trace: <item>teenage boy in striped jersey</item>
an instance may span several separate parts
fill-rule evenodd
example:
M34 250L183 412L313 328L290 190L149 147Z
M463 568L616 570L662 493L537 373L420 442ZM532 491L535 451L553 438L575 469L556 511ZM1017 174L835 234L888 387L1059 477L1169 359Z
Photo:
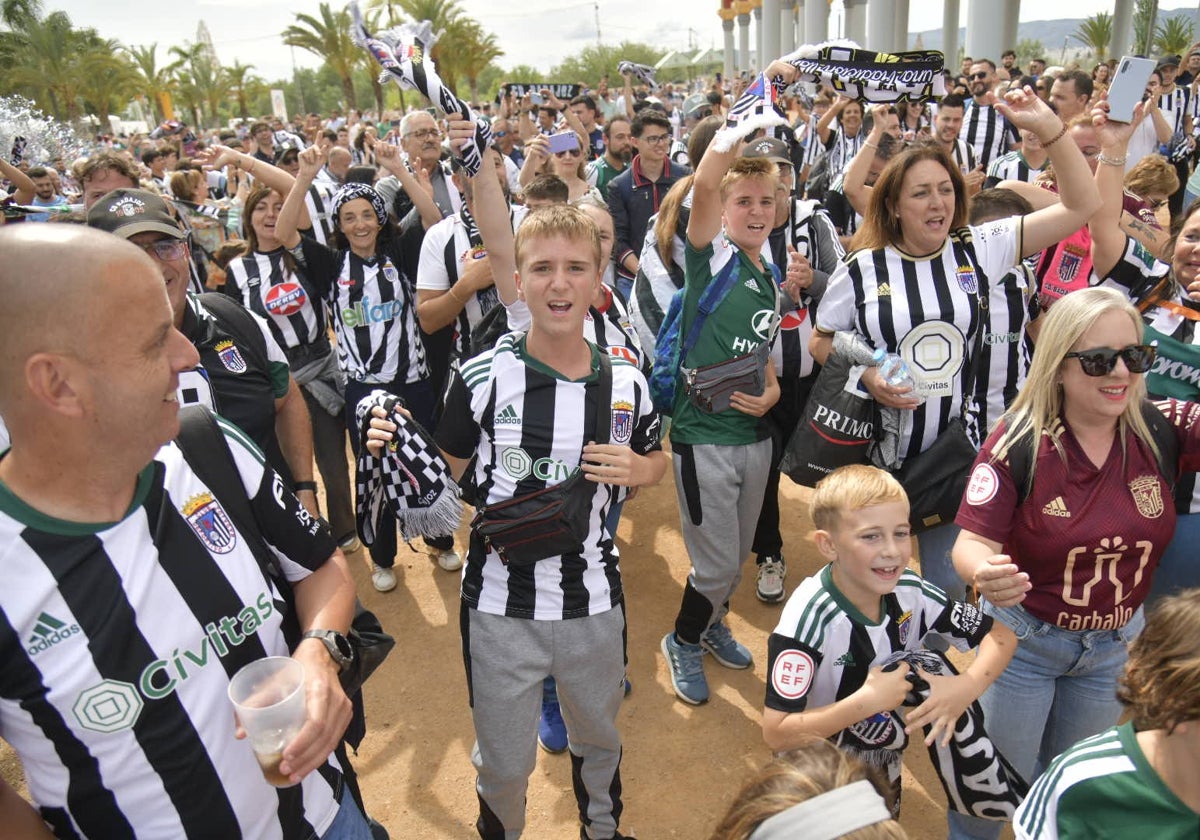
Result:
M107 233L63 225L23 225L0 231L0 296L0 411L12 433L13 447L0 454L0 625L4 664L0 671L0 733L22 759L32 797L57 837L134 837L155 840L195 837L354 840L370 837L331 754L350 720L350 704L337 679L338 668L321 638L306 638L289 654L304 664L307 721L284 751L280 770L300 785L277 790L267 785L249 744L240 742L227 693L230 679L245 663L270 655L288 656L277 592L266 579L247 541L171 440L178 431L178 375L196 365L198 352L173 324L172 310L156 263L133 245ZM346 632L353 612L354 590L343 556L239 429L221 421L228 451L197 454L232 459L258 523L293 587L299 630ZM0 796L0 825L7 831L30 814L19 798Z

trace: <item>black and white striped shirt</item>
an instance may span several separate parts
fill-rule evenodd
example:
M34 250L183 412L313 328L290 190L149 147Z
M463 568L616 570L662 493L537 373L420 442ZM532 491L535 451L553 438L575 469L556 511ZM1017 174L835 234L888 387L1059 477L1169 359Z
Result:
M847 137L840 125L831 137L826 149L828 157L828 167L831 177L843 172L848 164L860 150L867 137L866 132L861 130L858 134L852 137Z
M1012 144L1016 143L1019 139L1015 128L992 105L981 105L971 100L965 107L963 124L959 135L972 149L978 163L988 169L992 160L1008 152Z
M965 175L975 169L978 164L974 150L962 138L957 138L954 143L951 153L952 158L958 166L961 173Z
M989 281L989 304L977 375L975 402L978 413L978 427L983 438L1011 404L1024 384L1031 359L1031 344L1026 341L1026 325L1037 316L1036 278L1023 261L995 281Z
M335 221L332 215L333 198L331 189L325 182L313 182L305 193L305 206L308 212L312 225L311 236L322 245L331 245Z
M1013 217L953 231L942 249L927 257L912 257L894 247L850 253L831 278L817 314L816 327L822 332L855 331L875 347L902 355L916 380L916 394L926 400L914 410L901 412L899 451L904 459L926 450L954 417L961 415L968 355L981 320L977 297L982 270L989 287L999 281L1019 261L1022 218ZM1009 305L1007 296L991 295L993 325L1007 323L1007 315L995 308ZM991 371L981 367L977 377L990 379ZM990 382L977 385L985 394L991 391ZM974 426L978 415L969 409L968 416ZM978 427L971 434L978 440Z
M1030 166L1021 151L1011 151L993 160L988 168L984 186L990 189L1002 181L1009 180L1033 183L1037 176L1043 172L1044 168L1035 168Z
M326 325L325 312L320 291L307 280L306 273L300 265L295 272L287 270L284 260L285 249L280 248L269 252L255 252L231 261L227 269L226 292L251 311L265 319L277 343L285 349L310 344L325 335Z
M492 504L563 482L579 466L583 445L594 436L598 406L598 349L592 344L592 374L584 380L568 381L526 353L523 333L508 333L491 349L465 363L453 376L437 434L439 446L451 455L465 459L477 454L475 475L481 498ZM623 594L617 549L603 524L611 507L626 496L626 489L599 483L592 502L591 528L582 553L545 559L532 566L507 566L473 533L462 583L462 597L467 606L485 613L541 620L560 620L599 614L619 605ZM612 389L610 443L629 445L635 453L643 455L659 449L659 418L653 408L646 381L636 367L614 357L612 364Z
M380 250L368 261L347 250L334 250L306 236L301 237L301 252L310 280L321 293L329 308L336 337L339 363L349 379L361 382L386 384L395 381L411 383L430 377L416 320L415 291L407 274L398 241L384 244L381 232Z
M620 296L612 291L611 285L606 284L604 290L609 304L602 312L591 305L583 323L583 335L585 339L608 352L613 359L621 359L647 372L645 367L648 362L627 306ZM525 300L519 300L506 308L508 330L524 332L531 327L531 316Z
M1190 116L1191 98L1190 89L1184 86L1176 85L1170 93L1160 93L1159 104L1159 109L1167 123L1171 126L1173 132L1184 132L1186 118Z
M231 676L253 659L289 655L281 627L280 598L223 508L191 470L175 445L166 445L141 472L129 511L119 522L89 525L56 520L27 506L0 484L0 570L6 582L0 593L0 734L20 755L33 799L58 837L163 840L207 837L309 840L326 832L336 814L344 783L334 758L306 778L298 788L274 789L265 782L249 743L237 740L227 692ZM303 524L307 515L239 429L221 423L264 536L276 550L288 580L299 581L323 565L336 549L330 536Z

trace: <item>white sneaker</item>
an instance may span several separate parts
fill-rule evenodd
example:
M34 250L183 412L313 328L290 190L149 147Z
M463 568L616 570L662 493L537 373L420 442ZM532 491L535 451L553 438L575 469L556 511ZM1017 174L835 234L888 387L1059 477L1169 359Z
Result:
M785 585L786 567L784 559L779 555L768 555L759 559L758 564L756 594L759 600L765 603L777 603L783 600L785 593Z
M352 533L339 542L339 548L346 554L355 552L361 549L362 545L357 535Z
M387 592L392 590L397 586L397 581L393 569L373 564L372 581L374 588L380 592Z
M452 548L447 550L440 550L434 549L431 553L443 570L451 572L459 570L462 566L462 559L458 552Z

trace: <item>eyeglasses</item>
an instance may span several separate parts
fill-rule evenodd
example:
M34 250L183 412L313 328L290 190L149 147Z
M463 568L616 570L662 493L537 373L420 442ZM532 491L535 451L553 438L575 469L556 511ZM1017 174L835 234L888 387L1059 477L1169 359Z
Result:
M1087 376L1098 377L1107 375L1113 371L1119 356L1130 373L1140 374L1148 371L1156 358L1157 348L1153 345L1131 345L1119 350L1108 348L1099 348L1091 350L1067 353L1065 358L1078 358L1083 371Z
M505 131L493 131L492 134L493 137L499 139L503 138L507 136L509 132Z
M186 243L180 239L162 239L140 246L148 253L152 253L159 261L166 262L172 261L182 258L186 255Z
M440 136L440 131L436 128L428 128L426 129L414 130L404 135L404 137L414 137L418 139L425 139L434 138Z
M578 148L555 152L555 157L559 159L563 159L569 156L573 158L580 157L582 154L582 150Z
M661 135L657 135L651 136L647 135L640 138L641 142L653 145L659 145L668 142L670 138L670 134L663 134Z
M980 80L988 78L989 73L985 71L981 72L977 72L969 75L969 78L975 80Z

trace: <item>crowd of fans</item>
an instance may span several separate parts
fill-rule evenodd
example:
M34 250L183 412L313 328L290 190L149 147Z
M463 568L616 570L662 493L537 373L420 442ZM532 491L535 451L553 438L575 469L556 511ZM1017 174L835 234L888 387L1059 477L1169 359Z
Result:
M455 480L483 507L561 482L578 466L598 485L585 549L522 570L474 533L465 547L443 534L424 537L439 568L462 573L464 651L475 726L481 837L518 835L535 741L527 706L541 704L536 743L572 755L583 838L621 837L620 737L614 721L625 679L625 613L615 536L625 501L673 464L681 530L692 567L661 649L678 699L699 706L710 698L705 662L748 669L756 655L735 639L724 618L751 554L757 598L784 607L768 646L763 734L777 759L743 790L713 838L899 837L900 754L912 734L930 744L949 798L950 837L993 837L1011 820L1019 837L1132 836L1149 824L1194 837L1200 822L1196 633L1196 587L1200 449L1200 202L1200 44L1186 56L1160 56L1132 122L1110 120L1106 95L1116 62L1083 68L966 57L937 100L872 106L823 88L788 87L780 102L788 124L749 135L725 150L712 143L750 79L647 87L629 74L563 100L549 87L471 107L490 120L494 146L472 174L457 155L474 124L434 109L265 119L207 132L173 121L75 160L0 161L6 226L85 224L143 248L165 278L174 324L198 354L179 374L179 402L206 404L238 425L309 516L323 516L342 552L361 550L348 457L376 458L398 427L378 413L368 442L359 402L386 391L436 440ZM859 352L856 387L878 406L871 464L836 469L813 493L814 543L829 565L790 586L780 533L780 457L798 427L813 419L809 397L831 355ZM647 383L679 289L688 376L748 357L741 384L714 410L681 384L669 409L670 459ZM978 453L954 521L912 523L902 470L961 428ZM368 540L374 589L396 588L397 516L385 510ZM872 351L900 356L912 376L906 384L882 376ZM59 836L72 836L68 805L38 804ZM611 390L611 437L591 438L604 387ZM977 654L960 675L941 654L950 644ZM35 779L33 793L63 798L58 786ZM793 82L795 69L777 61L766 72ZM707 288L733 281L709 312ZM324 488L325 511L317 503L314 463Z

